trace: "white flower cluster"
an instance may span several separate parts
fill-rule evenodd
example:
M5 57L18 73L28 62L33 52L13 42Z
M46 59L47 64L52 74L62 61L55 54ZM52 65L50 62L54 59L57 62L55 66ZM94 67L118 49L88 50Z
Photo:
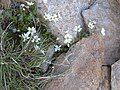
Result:
M23 10L25 11L25 8L29 8L31 6L35 4L32 2L25 1L27 5L23 4L20 5Z
M66 33L64 37L65 41L64 39L64 43L69 47L70 47L70 43L72 42L73 38L71 34L67 33Z
M54 51L57 52L61 50L61 45L54 45Z
M96 23L95 22L90 20L89 24L88 22L88 26L91 30L92 29L94 28Z
M59 13L51 15L46 13L44 15L44 19L50 21L56 22L60 20L58 19L61 19L61 17Z
M76 32L81 32L82 29L80 25L76 26L74 28L75 33Z
M94 29L96 22L94 21L89 20L91 21L88 23L88 27L91 29ZM106 33L105 34L105 29L103 28L101 29L101 33L104 37Z
M34 49L35 48L36 50L40 49L38 47L40 46L38 46L40 39L37 34L36 31L35 27L30 28L32 27L28 27L27 31L28 29L28 32L27 32L23 34L22 33L23 42L25 42L31 39L31 42L34 43L35 43Z
M72 35L67 32L69 31L67 31L64 37L65 41L64 39L64 43L69 47L70 47L70 43L71 43L73 39ZM81 32L82 29L80 25L76 26L74 28L75 33L76 32Z

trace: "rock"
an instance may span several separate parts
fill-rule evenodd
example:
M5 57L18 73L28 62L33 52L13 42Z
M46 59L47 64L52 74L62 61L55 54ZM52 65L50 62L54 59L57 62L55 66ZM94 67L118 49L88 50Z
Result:
M120 0L117 0L119 4L120 4Z
M68 71L70 67L70 65L66 65L62 64L60 65L56 65L55 64L54 69L52 73L54 75L64 74L64 73L68 72Z
M120 34L119 36L120 32L120 7L119 3L115 0L97 0L89 9L85 10L82 12L84 19L87 25L89 22L89 20L94 21L96 22L95 26L94 33L101 34L101 29L104 28L105 30L105 36L103 37L104 39L104 65L111 65L117 60L120 58Z
M60 38L60 43L63 44L64 40L64 36L66 33L67 30L69 34L71 34L75 39L77 36L77 32L76 32L73 30L75 26L81 25L82 28L84 25L84 24L81 14L81 10L84 8L89 6L89 3L91 3L90 0L50 0L46 3L43 4L42 0L38 0L38 9L39 7L38 12L43 15L44 15L45 12L51 15L56 14L58 14L59 13L61 17L62 18L58 20L60 21L54 22L49 22L50 29L53 34Z
M54 49L54 45L50 45L46 53L47 58L49 59L53 59L52 58L55 52ZM50 61L52 60L48 60Z
M72 46L66 55L67 58L69 54L73 54L72 58L73 57L77 57L72 60L72 63L70 59L71 66L70 71L63 75L65 76L63 77L54 78L51 82L49 82L45 88L45 90L99 90L102 77L101 75L102 71L101 67L102 63L104 49L103 51L103 44L101 36L97 35L93 35L88 38L86 38Z
M120 60L118 61L114 64L112 65L111 78L111 90L119 90L120 88Z
M52 73L53 75L57 75L62 74L66 72L70 69L70 64L65 58L66 54L62 53L64 54L62 54L58 57L56 59L54 62L54 69Z
M101 89L99 90L111 90L111 67L109 66L102 66L102 81L100 87Z
M50 64L46 62L43 62L40 66L40 68L43 73L47 72L48 69Z
M3 7L8 8L11 2L11 0L0 0L0 3Z
M2 14L3 10L0 10L0 16Z
M78 2L74 0L70 1L66 0L65 2L64 1L58 1L57 7L56 4L57 2L54 0L51 2L46 4L47 9L45 10L50 14L59 12L62 16L63 17L67 17L63 20L56 23L50 22L51 29L53 30L55 35L60 36L55 32L59 32L63 37L65 32L63 31L69 30L69 33L73 32L72 36L76 37L76 35L72 29L75 25L78 19L80 19L78 24L82 25L86 29L84 26L87 26L89 23L89 21L93 21L97 23L95 23L95 27L93 31L93 35L80 41L73 45L62 60L69 62L70 65L69 72L65 73L64 77L59 77L55 78L50 82L49 82L45 88L45 90L110 90L110 67L108 67L114 63L114 62L120 58L120 47L119 49L120 43L120 10L119 1L115 0L98 0L90 1L92 0L87 1L79 0ZM104 30L105 28L105 37L102 31L102 34L100 30ZM74 7L78 7L80 9L79 10L74 8ZM66 21L70 20L70 22ZM74 17L72 16L77 15ZM64 7L67 6L67 8ZM61 5L62 2L62 7Z

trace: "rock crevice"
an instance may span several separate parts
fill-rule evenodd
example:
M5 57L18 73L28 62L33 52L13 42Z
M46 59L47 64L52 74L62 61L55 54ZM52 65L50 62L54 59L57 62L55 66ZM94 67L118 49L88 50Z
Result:
M90 0L92 1L84 0L86 1L81 0L77 0L77 3L75 4L76 1L74 0L74 3L72 7L73 8L74 6L78 8L73 10L75 10L76 13L76 10L80 13L77 13L76 15L79 20L78 24L82 25L82 26L85 31L89 31L89 29L87 26L89 22L89 20L92 20L96 22L95 27L95 34L87 38L85 38L76 42L71 46L69 51L66 53L62 59L63 61L66 57L69 59L71 59L68 61L72 61L70 65L70 72L67 72L65 76L64 77L60 77L56 79L54 79L46 86L45 90L111 90L111 65L117 61L115 60L119 60L120 56L119 48L120 44L119 42L120 40L120 35L119 37L120 31L120 25L119 27L120 21L119 23L120 18L119 13L118 13L120 9L118 2L114 0ZM105 30L105 36L102 36L101 31L102 28L106 29ZM57 69L58 71L60 70L61 71L63 69ZM70 17L66 17L67 20ZM70 56L70 58L67 57L67 56L71 55ZM70 14L72 13L68 13L66 14ZM69 0L66 1L69 2ZM75 12L73 11L72 11L73 13ZM72 18L74 16L73 14ZM63 30L65 29L63 28L62 28ZM78 19L73 19L76 20ZM56 85L54 84L57 83Z

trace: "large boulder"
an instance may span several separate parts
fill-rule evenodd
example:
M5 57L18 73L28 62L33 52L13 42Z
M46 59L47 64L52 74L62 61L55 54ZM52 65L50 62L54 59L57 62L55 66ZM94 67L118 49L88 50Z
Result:
M104 37L104 62L103 60L105 66L106 65L110 65L114 63L114 62L120 58L120 47L119 49L120 43L120 4L115 0L97 0L90 8L84 11L83 11L82 15L83 14L84 19L87 25L89 22L89 20L96 22L95 27L94 33L101 33L101 29L103 28L105 29L105 33L106 33Z
M64 76L62 77L55 78L50 82L49 82L45 88L45 90L110 90L110 65L112 65L117 60L120 58L120 47L119 49L120 43L120 8L119 3L115 0L93 0L95 1L90 4L89 2L89 7L85 6L86 4L83 4L81 1L83 0L79 0L79 4L80 2L82 3L80 4L86 7L81 9L82 11L78 10L81 12L82 19L82 24L84 20L84 24L88 25L90 21L94 21L95 22L95 26L93 35L87 38L83 39L72 46L68 52L66 54L64 58L65 62L69 62L70 66L69 72L66 72ZM103 27L105 30L105 35L102 34L101 31ZM62 32L58 29L55 30L59 30L56 32ZM72 13L68 13L68 16L70 14ZM68 5L70 4L67 1ZM69 17L66 17L66 19L69 18ZM76 4L72 4L73 6ZM73 11L71 12L75 12L77 11ZM79 21L80 23L81 21L81 20ZM63 4L62 7L64 6ZM59 28L59 23L58 26Z
M67 60L71 65L71 67L67 73L62 77L55 78L50 82L49 83L45 88L45 90L97 90L99 89L101 84L100 84L102 80L102 68L101 70L103 56L104 54L104 48L103 46L104 44L101 39L101 36L97 35L93 35L92 37L86 38L72 46L66 55L65 60ZM70 59L71 57L72 59L72 60Z
M60 17L59 21L55 22L49 22L49 26L52 33L58 37L60 38L60 43L63 44L64 40L64 36L66 33L66 31L74 37L72 38L76 38L77 36L77 32L74 31L74 27L79 25L83 28L84 28L83 25L84 27L84 22L82 18L81 13L82 9L86 8L87 7L88 7L91 2L90 0L48 0L48 2L47 3L43 3L42 0L38 0L38 12L44 16L44 13L51 14L49 15L58 14L59 12L61 19Z
M83 28L84 32L87 28L85 26L89 24L89 21L93 21L96 22L95 27L94 33L99 34L101 33L101 29L104 28L105 30L106 36L105 34L104 40L105 46L104 44L105 50L104 61L104 65L110 65L120 58L120 55L118 47L120 46L120 34L119 36L120 30L120 5L119 0L50 0L46 3L43 4L43 0L38 0L38 5L39 9L38 10L40 14L44 15L45 12L51 15L59 13L61 17L62 18L58 20L60 21L54 22L49 22L50 30L53 34L60 38L60 43L63 44L64 40L64 36L66 33L67 30L75 39L77 37L77 33L75 32L74 31L74 27L79 25ZM90 32L92 31L90 30L89 30Z

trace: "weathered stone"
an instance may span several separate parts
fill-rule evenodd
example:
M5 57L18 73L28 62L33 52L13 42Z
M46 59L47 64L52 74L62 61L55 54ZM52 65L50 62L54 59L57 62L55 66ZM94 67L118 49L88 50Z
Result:
M117 0L119 4L120 4L120 0Z
M55 51L54 50L54 45L50 45L46 53L47 58L50 59L53 57ZM50 60L49 59L49 61L50 61Z
M102 66L102 81L100 87L101 89L99 90L111 90L111 67L109 66Z
M89 22L89 20L97 22L96 23L94 33L97 33L102 34L100 33L102 28L106 29L105 30L106 35L102 38L104 38L104 64L106 65L110 65L114 63L114 62L120 58L120 34L119 36L120 32L120 7L119 3L115 0L97 0L90 8L84 11L83 12L84 19L87 25Z
M0 10L0 14L2 14L3 10Z
M120 60L118 61L114 64L112 65L111 78L111 90L119 90L120 88Z
M119 0L49 0L49 2L43 5L41 3L41 7L47 7L42 10L42 8L39 12L43 14L45 12L50 13L48 14L60 13L60 14L62 18L57 22L56 23L52 22L49 23L51 31L54 35L56 35L61 38L60 39L63 44L64 39L63 38L67 30L74 37L76 37L76 33L73 30L74 26L79 25L81 25L85 30L88 29L84 26L87 26L90 20L91 21L97 22L95 24L94 34L91 36L78 42L70 48L70 49L66 54L62 60L63 61L69 62L70 67L69 72L66 73L64 77L59 77L52 80L45 88L45 90L109 90L110 88L110 67L102 67L104 66L108 66L112 64L117 60L120 58L120 47L119 49L120 43L120 5ZM62 69L65 69L66 67L64 68L61 64L61 66L54 67L55 69L54 71L58 73L62 71ZM106 29L105 30L105 35L104 37L101 33L102 28Z
M62 64L60 65L55 65L52 73L54 75L64 74L64 73L68 72L68 71L70 67L70 65L66 65Z
M54 68L52 73L53 75L57 75L62 74L68 71L70 67L70 63L65 59L65 54L64 53L62 54L58 57L56 59L54 62Z
M102 62L101 62L103 58L103 44L101 36L97 35L93 35L88 38L86 38L72 46L66 55L67 58L69 54L73 54L73 58L75 54L75 58L76 57L72 62L70 60L71 66L70 71L66 73L64 77L59 77L54 79L50 82L49 83L45 88L45 90L99 90L102 77L102 72L101 68Z
M90 0L49 0L48 3L44 4L43 5L42 0L38 0L38 2L39 14L40 12L43 16L45 12L51 15L54 14L55 14L59 13L61 17L58 22L50 22L49 25L52 33L58 37L60 38L60 43L63 44L64 38L64 36L67 30L75 39L77 36L77 32L74 31L74 27L80 25L81 25L82 28L84 23L83 24L83 20L81 14L81 10L84 8L88 7L89 5L90 2L91 4Z
M0 0L0 4L4 7L6 8L9 7L9 6L11 2L11 0Z
M46 62L45 62L41 64L40 67L41 71L44 73L47 71L50 64Z

